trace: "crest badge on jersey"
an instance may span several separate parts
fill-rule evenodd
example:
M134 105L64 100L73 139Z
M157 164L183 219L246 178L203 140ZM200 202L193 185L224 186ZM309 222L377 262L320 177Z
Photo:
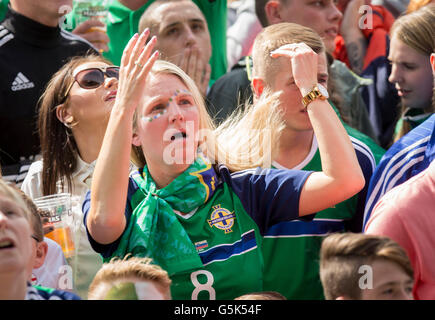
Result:
M234 212L230 212L228 209L222 208L220 204L219 205L213 206L213 210L211 214L210 220L207 220L208 224L209 222L210 227L215 227L218 229L222 230L226 233L228 233L232 232L232 227L234 226L234 222L236 218L236 216Z

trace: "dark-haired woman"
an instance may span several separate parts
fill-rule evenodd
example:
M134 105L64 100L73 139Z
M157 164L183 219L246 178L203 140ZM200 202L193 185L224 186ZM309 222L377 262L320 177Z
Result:
M83 223L83 214L81 208L82 200L90 187L95 164L103 139L117 89L119 68L111 65L109 61L97 56L87 56L73 59L63 67L53 76L40 100L39 121L39 130L43 160L32 163L27 176L22 185L22 190L33 198L64 192L72 194L73 203L75 254L67 260L72 269L72 273L65 273L65 285L73 283L75 292L80 295L82 299L86 299L89 285L102 264L102 259L90 246Z

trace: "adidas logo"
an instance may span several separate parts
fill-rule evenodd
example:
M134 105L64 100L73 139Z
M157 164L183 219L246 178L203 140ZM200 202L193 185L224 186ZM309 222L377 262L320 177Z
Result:
M29 81L21 72L19 72L16 77L12 84L11 90L13 91L17 91L26 89L33 88L34 87L34 83Z

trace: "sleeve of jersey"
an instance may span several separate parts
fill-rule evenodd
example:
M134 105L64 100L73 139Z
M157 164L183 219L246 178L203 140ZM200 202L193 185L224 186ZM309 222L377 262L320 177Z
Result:
M367 193L370 180L375 170L376 166L376 160L370 148L366 144L359 140L351 137L351 141L355 150L358 161L366 182L364 188L358 193L357 198L357 205L354 213L352 219L346 222L346 230L354 232L361 232L362 230L364 215L364 211Z
M41 297L46 300L81 300L81 298L77 295L73 293L66 291L49 288L41 286L33 286Z
M257 169L241 171L232 174L229 183L233 191L241 201L246 211L258 225L262 235L271 226L282 221L286 221L299 218L299 204L300 194L305 183L308 177L312 172L308 171L292 170L266 169L257 168Z
M87 192L82 208L84 215L84 223L86 230L87 236L93 250L102 255L103 258L107 258L112 256L113 252L116 250L123 235L122 233L117 240L112 243L106 244L101 244L95 241L90 234L86 223L87 215L89 211L91 202L90 195L90 191ZM129 179L128 192L127 197L127 201L125 210L126 224L126 228L128 225L133 211L130 204L131 197L137 189L137 186L132 179Z
M419 126L408 133L389 148L382 158L371 178L366 199L364 218L364 225L367 224L374 207L384 194L396 186L402 183L426 168L430 163L428 157L426 156L428 144L435 129L435 114Z

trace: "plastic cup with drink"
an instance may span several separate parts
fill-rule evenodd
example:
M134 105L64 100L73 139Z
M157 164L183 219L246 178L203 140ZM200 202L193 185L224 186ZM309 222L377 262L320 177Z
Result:
M71 195L67 192L58 194L41 197L33 200L37 207L45 212L49 219L49 224L51 224L54 230L44 236L48 237L58 243L61 247L66 258L72 257L75 253L74 237L72 229L74 221L71 209Z
M75 0L74 3L76 15L75 16L75 22L76 26L82 23L87 20L92 19L96 19L103 23L104 23L105 27L91 27L88 32L98 31L103 32L107 32L106 21L108 15L107 2L106 0Z
M107 35L107 22L109 11L108 13L107 0L74 0L75 22L76 28L80 25L78 34L92 43L99 51L101 53L108 50L107 46L109 39ZM82 24L89 20L86 26ZM104 32L104 36L100 34Z

